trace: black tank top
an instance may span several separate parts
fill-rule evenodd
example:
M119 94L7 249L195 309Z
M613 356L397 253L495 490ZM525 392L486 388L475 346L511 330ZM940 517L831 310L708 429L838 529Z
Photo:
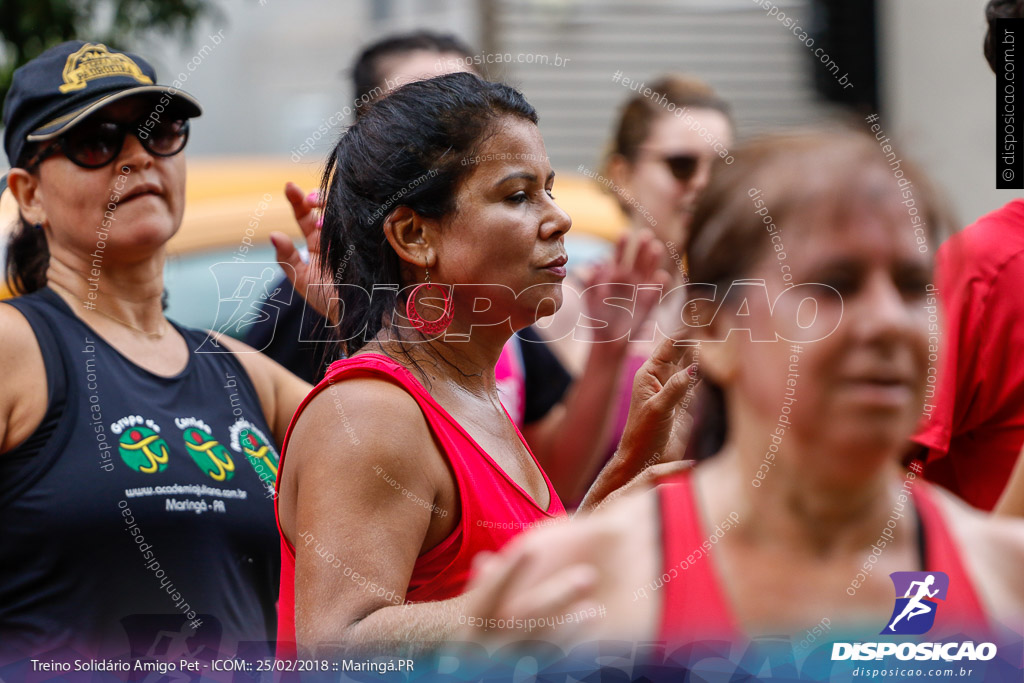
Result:
M278 457L255 390L245 370L231 353L195 353L208 334L175 325L191 349L187 367L175 377L160 377L132 363L85 325L54 291L47 289L8 301L28 319L40 345L47 370L48 410L42 424L30 438L0 458L0 665L56 649L67 656L153 658L165 661L233 655L264 656L275 631L279 567L278 540L272 500Z

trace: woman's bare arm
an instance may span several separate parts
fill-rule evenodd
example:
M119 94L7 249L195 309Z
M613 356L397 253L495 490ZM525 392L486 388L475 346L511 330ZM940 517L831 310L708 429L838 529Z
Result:
M281 482L280 505L282 529L296 549L295 595L297 640L301 652L330 643L362 647L382 642L401 641L412 644L446 638L457 630L463 598L406 606L402 605L417 556L444 540L460 524L455 484L419 407L409 394L391 383L375 379L352 379L333 385L318 395L302 414L291 439Z
M960 555L990 617L1011 625L1024 623L1024 574L1019 570L1024 563L1024 520L1014 517L1004 517L985 514L943 489L934 486L934 491L943 510L943 515L959 545Z
M993 514L1008 516L1024 517L1024 449L1022 449L1015 466L999 500L993 510Z
M0 453L5 453L18 445L32 434L43 420L47 406L47 379L42 355L34 333L26 318L10 305L0 305L0 374L3 378L4 391L0 391Z
M625 342L614 344L592 345L584 372L570 387L565 401L553 407L544 418L523 428L524 435L559 495L568 506L583 498L588 486L592 483L606 453L615 409L620 391L619 385L626 353Z

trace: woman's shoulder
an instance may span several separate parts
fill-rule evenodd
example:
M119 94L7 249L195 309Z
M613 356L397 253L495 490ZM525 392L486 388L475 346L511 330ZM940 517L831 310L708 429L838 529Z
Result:
M13 377L23 377L28 374L45 372L40 345L33 328L25 314L7 301L0 301L0 369L8 387L17 386L11 381Z
M1024 614L1024 574L1019 570L1024 564L1024 519L1016 517L993 515L974 508L943 489L931 485L930 490L934 495L959 551L960 556L986 605L998 617L1020 619Z
M329 368L324 380L317 386L301 413L306 428L325 429L347 428L350 433L359 424L358 431L375 435L375 440L384 441L387 435L409 436L430 438L420 401L401 380L399 371L389 372L391 364L382 362L377 372L373 370L378 364L360 356L337 362ZM369 368L371 372L352 372L352 370Z
M997 539L1008 540L1014 548L1021 544L1020 550L1024 552L1024 519L1018 517L996 515L977 509L945 489L935 484L925 483L931 497L939 507L947 524L951 526L955 536L963 536L976 537L980 543L988 544Z
M977 509L943 488L933 484L926 484L929 494L941 510L943 518L958 543L967 548L980 551L993 551L1000 554L1013 555L1024 565L1024 519L1017 517L996 515Z
M29 436L43 419L46 409L47 386L45 364L37 338L27 318L17 308L0 301L0 374L4 379L5 391L0 392L0 453L9 450Z
M396 376L404 376L409 374L405 366L389 356L379 353L368 351L337 360L330 364L325 374L325 378L341 377L346 374L354 373L365 370L374 371L380 374Z
M348 482L376 477L371 473L382 469L406 479L440 482L447 476L445 461L419 403L406 389L380 375L354 375L332 383L320 383L294 417L286 448L289 467L294 473L297 466L324 480L328 487L341 476ZM322 451L326 443L333 451L345 454L340 458L307 457Z
M0 302L0 353L6 354L26 348L32 345L38 346L35 335L27 318L13 303L24 298L20 297Z

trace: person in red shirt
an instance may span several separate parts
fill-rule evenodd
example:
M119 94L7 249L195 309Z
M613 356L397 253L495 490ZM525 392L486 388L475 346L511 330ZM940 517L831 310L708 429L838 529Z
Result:
M945 321L934 399L926 399L925 417L913 440L926 448L924 477L947 488L979 509L992 510L1004 490L1024 441L1024 311L1024 224L1024 200L1018 199L985 216L943 244L937 252L936 286Z
M942 485L979 509L992 510L1005 489L1024 441L1024 301L1024 200L1017 199L986 215L939 247L936 259L936 288L945 321L937 373L932 377L924 417L913 440L924 448L925 478ZM1024 1L992 0L985 9L989 25L984 52L993 71L997 70L993 38L997 18L1024 18Z

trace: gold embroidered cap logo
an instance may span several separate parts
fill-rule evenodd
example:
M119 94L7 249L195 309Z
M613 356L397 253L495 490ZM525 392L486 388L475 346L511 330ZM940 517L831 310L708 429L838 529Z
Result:
M133 78L142 84L152 84L153 82L130 57L124 54L111 54L105 45L88 43L68 57L63 72L64 84L59 87L60 93L67 93L85 88L89 80L111 76L125 76Z

